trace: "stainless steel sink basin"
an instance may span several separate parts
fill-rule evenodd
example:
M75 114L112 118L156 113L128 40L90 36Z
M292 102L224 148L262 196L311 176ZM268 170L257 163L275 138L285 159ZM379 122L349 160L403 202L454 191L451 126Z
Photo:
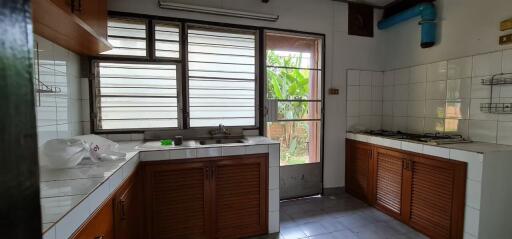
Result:
M243 139L208 139L206 140L199 140L199 144L202 145L220 144L229 144L240 143L244 143Z

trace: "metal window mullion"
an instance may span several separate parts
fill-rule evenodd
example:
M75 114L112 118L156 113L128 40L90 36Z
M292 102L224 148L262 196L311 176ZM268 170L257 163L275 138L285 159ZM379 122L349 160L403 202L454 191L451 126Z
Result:
M182 60L181 75L181 106L181 120L178 122L181 123L181 128L186 129L190 128L190 121L189 114L190 110L189 106L190 102L189 103L188 80L189 80L188 75L188 25L183 22L180 26L180 38L181 42L180 49L180 56Z

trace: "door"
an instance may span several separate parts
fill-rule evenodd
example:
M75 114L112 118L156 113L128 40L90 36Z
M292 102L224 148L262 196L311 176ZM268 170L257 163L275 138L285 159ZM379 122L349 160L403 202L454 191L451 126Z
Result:
M466 176L466 165L462 163L440 159L432 159L424 157L414 157L406 170L411 171L410 175L410 179L404 179L410 183L410 195L405 203L408 208L408 216L405 222L432 238L462 238L464 211L465 196Z
M140 181L138 175L138 171L136 171L130 177L120 188L116 194L114 200L114 207L115 213L114 217L115 223L115 237L118 239L133 239L144 238L141 236L142 228L142 207L141 209L142 202L141 198L142 198Z
M373 149L371 145L350 140L347 140L346 143L346 174L345 173L346 191L349 193L362 200L366 202L370 202L371 188L372 183L370 179L371 177L372 159Z
M318 36L271 31L265 31L265 50L266 54L265 69L265 116L266 124L265 133L267 137L280 142L280 195L281 199L291 198L314 195L322 192L322 170L323 88L323 56L322 52L324 36Z
M92 218L71 238L75 239L114 239L114 215L113 201L114 200L110 199L105 202Z
M404 160L406 160L406 155L398 152L379 148L375 150L374 167L374 203L375 207L398 219L402 220L402 194L403 188L402 181L404 170L403 171L404 164Z
M210 191L209 187L210 183L209 162L190 162L178 163L172 162L164 163L159 163L144 165L144 188L147 234L146 238L177 238L181 239L194 238L209 238L210 230Z
M212 170L213 180L214 208L215 238L238 238L262 234L266 234L267 230L268 212L267 208L268 180L268 157L265 153L261 155L235 156L219 160L213 163Z

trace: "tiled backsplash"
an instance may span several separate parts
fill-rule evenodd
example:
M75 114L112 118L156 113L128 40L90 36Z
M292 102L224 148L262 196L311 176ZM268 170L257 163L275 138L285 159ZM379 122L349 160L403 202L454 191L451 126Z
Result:
M512 115L503 115L484 113L480 111L480 103L490 102L491 94L490 86L481 85L480 80L499 73L512 73L512 50L506 50L427 64L384 72L382 88L382 129L419 133L427 133L440 132L460 134L472 140L494 143L507 144L512 144ZM493 97L493 102L512 103L512 85L494 86ZM355 103L348 98L347 111L349 131L369 124L354 117L356 110L348 111ZM364 88L364 93L359 87L358 96L372 94L368 88ZM349 98L354 88L349 79L347 93ZM364 127L373 129L375 127Z
M383 88L383 72L369 71L349 70L347 74L347 118L347 127L349 130L368 129L380 129L381 127L382 114L383 110L382 106Z
M50 87L57 87L60 91L52 93L37 93L37 86L36 77L34 78L35 92L35 99L38 135L38 144L41 145L49 139L71 137L82 133L81 113L82 103L80 88L81 88L79 76L80 72L80 57L76 54L69 51L39 36L35 36L35 44L38 48L39 54L39 66L35 65L35 76L39 73L39 78L41 82Z

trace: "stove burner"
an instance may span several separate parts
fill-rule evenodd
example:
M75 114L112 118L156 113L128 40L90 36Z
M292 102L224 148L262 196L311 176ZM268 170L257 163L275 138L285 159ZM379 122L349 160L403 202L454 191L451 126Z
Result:
M366 133L368 134L378 136L386 137L396 139L409 140L416 141L424 143L436 145L443 144L466 143L471 141L465 139L460 135L451 134L435 133L417 134L409 133L405 133L398 131L374 130L376 131L370 131Z

